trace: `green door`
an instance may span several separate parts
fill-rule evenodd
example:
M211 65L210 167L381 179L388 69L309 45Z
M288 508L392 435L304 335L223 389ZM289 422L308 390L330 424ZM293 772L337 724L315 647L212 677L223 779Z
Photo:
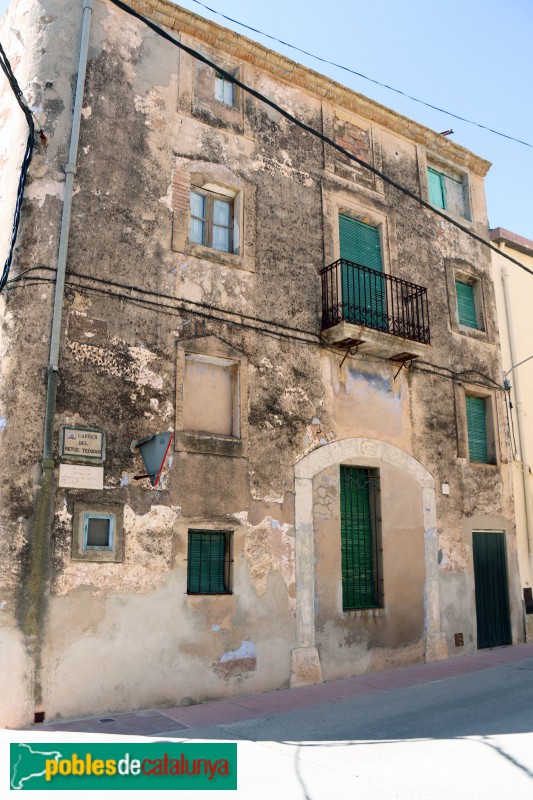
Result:
M354 324L362 324L373 329L387 330L385 282L383 278L380 237L378 228L374 227L340 214L339 223L340 257L343 261L341 268L341 280L343 319ZM368 268L374 272L361 270L343 262L348 261Z
M475 586L478 649L512 644L510 620L505 541L505 532L485 531L473 532L473 551Z

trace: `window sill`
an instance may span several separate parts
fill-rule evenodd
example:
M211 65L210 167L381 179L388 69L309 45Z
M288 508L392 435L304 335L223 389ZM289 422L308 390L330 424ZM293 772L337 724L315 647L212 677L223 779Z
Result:
M175 436L175 450L179 451L208 454L237 458L245 456L246 442L241 438L230 436L190 431L178 431Z
M382 607L376 608L343 610L343 614L350 617L381 617L386 615L386 609Z
M463 335L469 336L476 339L483 340L487 340L488 338L487 331L483 329L466 326L459 323L457 326L457 332Z

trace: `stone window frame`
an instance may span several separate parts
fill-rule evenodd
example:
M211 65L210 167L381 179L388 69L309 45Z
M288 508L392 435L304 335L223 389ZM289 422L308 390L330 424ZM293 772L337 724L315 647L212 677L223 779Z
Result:
M221 165L182 159L177 162L172 178L171 193L171 203L173 211L172 242L173 250L193 257L225 266L255 272L255 232L256 216L255 187ZM232 228L232 252L227 252L202 244L191 241L190 234L190 195L191 191L221 195L231 200L233 213Z
M123 561L124 555L124 532L123 525L124 509L122 504L114 503L102 503L76 500L74 505L71 556L72 560L119 563ZM98 517L111 517L113 521L113 539L111 548L84 548L84 538L85 520L88 515Z
M431 204L429 193L428 168L448 178L462 183L463 187L464 210L464 214L458 214L448 208L442 209L445 213L470 227L473 227L473 207L471 193L471 183L468 171L441 157L422 149L420 152L421 156L419 160L419 175L422 199Z
M476 267L468 263L454 259L445 259L445 266L449 311L450 325L453 332L471 338L491 343L495 341L495 333L492 321L487 313L488 303L488 288L487 277ZM456 280L461 282L468 283L474 286L474 300L476 307L476 314L481 327L473 328L459 323L456 288Z
M322 266L326 266L340 260L339 214L343 214L371 226L379 229L381 246L382 268L383 274L397 274L398 254L395 220L375 205L364 205L354 199L353 193L341 190L331 190L322 192L324 227L324 251L325 261Z
M457 423L458 443L458 457L465 460L471 468L476 469L495 471L500 469L501 459L501 444L499 438L498 413L495 391L474 384L462 383L457 385L456 390ZM480 397L485 401L487 436L487 448L490 461L486 463L482 462L471 461L469 455L469 448L466 409L466 396Z
M248 360L245 355L214 336L206 336L177 342L176 394L176 413L174 446L176 451L219 455L229 457L246 457L248 449ZM238 419L238 435L227 436L222 434L185 430L183 426L184 420L184 387L186 356L197 356L201 360L230 363L235 369L234 384L234 402L235 406L234 417Z

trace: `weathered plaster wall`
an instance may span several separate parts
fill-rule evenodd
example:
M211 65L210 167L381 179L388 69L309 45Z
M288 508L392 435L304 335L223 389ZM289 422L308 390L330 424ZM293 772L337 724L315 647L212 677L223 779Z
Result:
M513 517L505 462L507 451L504 410L497 395L499 466L474 469L466 462L451 371L477 370L499 381L497 336L491 282L486 280L486 335L472 338L457 330L450 280L456 262L488 279L489 262L481 247L362 170L340 169L328 148L245 95L231 113L206 101L206 81L188 57L112 6L96 1L94 8L68 262L57 423L103 428L108 436L103 491L58 489L51 538L50 597L42 673L43 705L49 717L199 700L287 686L291 649L295 646L297 597L294 464L319 448L358 436L385 443L423 465L436 482L442 604L442 625L452 654L454 632L465 631L465 649L473 649L472 567L467 519L482 513L496 526ZM383 503L385 590L393 600L380 617L344 616L338 606L340 578L333 528L338 535L337 463L316 479L317 506L326 477L332 502L324 519L317 508L317 639L326 678L422 659L426 648L423 522L427 487L400 469L383 465ZM320 346L320 268L338 256L337 213L345 205L382 227L385 270L429 288L432 343L422 364L396 374L400 365L355 355L341 363L343 354ZM49 21L36 25L47 47L37 70L39 91L52 92L44 127L51 140L36 167L26 204L18 265L55 264L62 185L80 14L62 14L63 0L26 1ZM51 288L43 284L7 294L6 354L13 369L6 396L18 416L9 445L17 460L5 499L7 541L24 547L24 526L31 512L33 482L42 448L43 370L47 362ZM213 353L228 349L247 371L241 409L248 426L241 446L211 441L187 450L178 436L158 489L133 478L144 469L130 442L175 427L179 353L201 349L203 338ZM230 51L221 57L260 90L318 129L331 129L393 177L424 195L426 156L423 146L366 118L364 105L343 116L312 89L305 91ZM242 253L224 254L188 242L188 191L209 182L236 189ZM124 505L124 562L88 563L70 559L74 501ZM187 596L187 534L189 529L234 530L232 595ZM487 233L482 178L467 170L475 230ZM24 563L14 555L9 567L24 581ZM208 52L208 44L183 33L185 41ZM25 718L30 710L29 685L25 684ZM450 484L450 496L439 494L442 481ZM20 375L24 358L33 368ZM23 433L29 447L16 447Z

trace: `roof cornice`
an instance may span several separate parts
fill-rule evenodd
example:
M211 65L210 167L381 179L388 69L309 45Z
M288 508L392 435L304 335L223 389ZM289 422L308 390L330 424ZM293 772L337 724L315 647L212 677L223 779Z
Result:
M503 243L507 246L529 256L533 256L533 241L500 227L489 230L489 234L491 241L498 243Z
M299 87L318 98L360 115L425 147L433 153L464 167L482 177L488 173L491 163L434 131L344 86L329 78L247 38L166 0L128 0L130 7L168 29L189 35L240 60L250 63L269 72L278 79Z

